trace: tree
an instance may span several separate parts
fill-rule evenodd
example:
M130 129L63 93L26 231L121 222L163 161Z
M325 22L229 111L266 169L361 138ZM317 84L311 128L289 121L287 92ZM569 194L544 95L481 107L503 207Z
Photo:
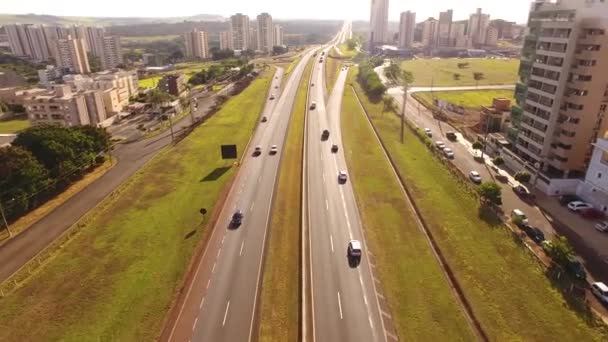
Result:
M198 72L191 76L191 77L188 81L189 84L194 85L198 85L205 84L209 79L207 73L208 72L204 69L199 72Z
M490 203L494 205L502 205L501 191L501 187L496 183L492 181L488 181L490 182L485 182L480 185L477 189L483 203Z
M357 40L351 38L346 41L346 43L348 50L355 50L358 44Z
M459 73L454 73L453 75L453 79L456 80L460 80L461 74Z
M493 159L493 164L496 166L500 166L504 164L504 161L502 157L498 156L497 157Z
M475 150L479 150L483 149L483 143L479 141L475 141L472 145L472 148Z
M401 69L399 65L399 64L391 62L391 64L384 69L385 76L392 80L394 82L398 82L400 77Z
M383 112L385 112L390 111L395 109L395 101L393 97L389 95L384 95L382 99L383 103Z
M529 173L525 171L520 171L516 173L514 177L515 179L516 180L521 183L526 183L530 181L531 177L530 173Z
M229 49L220 50L219 48L215 47L210 50L212 55L212 59L215 60L222 60L234 57L234 51Z
M147 93L146 100L147 102L151 103L156 111L160 111L160 109L161 105L168 102L173 101L175 97L172 95L157 88L154 88Z
M575 255L572 247L566 237L559 235L555 239L551 241L549 252L552 258L559 264L566 265L569 261Z
M484 79L484 73L480 72L474 72L473 75L474 80L475 78L476 83L476 87L478 87L478 84L480 80Z
M469 63L458 63L457 65L459 69L463 69L468 67L469 65Z
M288 49L284 46L273 46L272 50L272 54L274 55L278 55L283 54L288 52Z
M183 59L184 59L184 55L182 51L180 50L175 50L170 54L169 58L173 64Z
M97 56L94 55L90 52L88 52L87 55L88 60L91 71L92 72L98 72L102 70L101 61L101 59Z

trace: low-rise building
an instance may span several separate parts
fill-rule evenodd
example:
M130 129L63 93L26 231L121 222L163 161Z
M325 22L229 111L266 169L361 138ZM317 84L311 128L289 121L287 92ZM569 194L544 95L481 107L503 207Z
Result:
M168 93L175 96L181 96L185 92L186 88L186 79L184 75L180 73L170 74L166 75L159 81L158 85L159 89Z
M599 138L594 145L592 156L586 174L584 181L577 187L577 194L586 201L593 205L597 209L602 211L608 213L608 134L603 138Z
M61 68L56 67L52 65L47 65L45 69L38 70L39 84L46 86L48 86L52 83L58 80L63 76L64 72Z

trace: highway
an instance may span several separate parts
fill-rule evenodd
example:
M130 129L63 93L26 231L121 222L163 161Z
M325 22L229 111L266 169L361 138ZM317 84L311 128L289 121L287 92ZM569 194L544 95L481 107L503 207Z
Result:
M347 171L345 159L343 154L340 124L340 115L342 95L344 89L347 71L341 71L326 106L324 99L324 65L316 60L312 80L314 86L310 88L309 100L317 103L316 110L310 110L307 116L306 155L307 213L310 236L310 254L312 310L312 340L321 342L328 341L386 341L370 266L366 255L365 244L360 218L350 180L340 185L337 178L338 171ZM347 243L353 239L361 240L363 247L363 256L360 264L355 267L350 267L347 255ZM327 128L330 132L329 140L321 141L321 132ZM331 153L331 144L336 144L340 147L338 153Z
M277 94L276 100L268 100L262 115L267 117L268 121L259 125L249 146L244 160L236 177L203 256L196 266L194 278L186 287L184 298L178 302L176 320L168 323L161 339L171 341L249 341L258 333L254 331L258 295L268 223L271 213L271 206L284 142L298 86L305 67L312 54L308 50L293 71L283 89L274 89L282 84L283 70L278 68L270 93ZM243 223L237 228L230 228L229 223L235 210L241 210L244 214ZM262 147L262 152L258 157L252 155L256 145ZM268 154L272 145L276 145L280 151L274 155Z

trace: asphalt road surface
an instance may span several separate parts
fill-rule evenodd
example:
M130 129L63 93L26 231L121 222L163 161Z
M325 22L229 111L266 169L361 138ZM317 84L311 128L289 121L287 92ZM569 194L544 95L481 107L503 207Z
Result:
M366 254L360 219L350 181L340 185L337 178L339 171L346 171L347 167L342 150L340 119L341 102L347 71L341 71L326 107L323 94L324 72L324 65L316 60L312 80L315 85L310 88L310 100L317 103L316 109L309 111L307 118L307 164L308 221L310 233L312 300L313 340L321 342L330 341L385 341L385 337L369 263ZM363 242L363 258L358 266L350 265L347 256L347 245L352 238ZM330 133L329 139L324 141L320 138L323 129L328 129ZM336 143L339 147L338 153L331 153L331 145Z
M170 131L167 131L156 137L127 144L119 144L112 153L113 157L118 159L118 162L111 170L26 230L4 243L0 248L0 281L4 281L52 242L90 210L152 158L163 148L171 143ZM195 117L203 116L214 103L215 97L199 101L198 110L194 113ZM186 117L174 124L174 130L177 132L191 123L190 117Z
M196 268L194 279L187 288L186 296L179 310L177 319L162 339L172 341L250 341L255 333L256 306L259 289L268 222L271 214L271 206L284 142L298 86L306 65L312 55L311 51L305 53L299 63L293 70L283 89L274 89L280 87L283 74L282 68L277 71L270 93L277 95L276 99L267 101L263 115L269 118L267 122L259 124L219 218L203 256ZM230 220L236 209L244 212L244 219L239 227L230 227ZM256 146L261 147L262 153L258 156L252 155ZM272 145L277 145L278 153L273 155L269 153Z

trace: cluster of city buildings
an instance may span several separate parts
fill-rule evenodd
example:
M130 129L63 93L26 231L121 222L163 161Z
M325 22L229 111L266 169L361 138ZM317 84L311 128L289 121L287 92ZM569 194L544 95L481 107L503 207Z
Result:
M234 50L237 54L241 51L248 50L261 51L265 53L271 53L274 46L283 46L283 30L281 26L273 23L272 15L266 13L262 13L257 16L256 24L250 23L249 16L238 13L230 17L230 27L229 31L222 31L219 35L219 41L220 49L225 50ZM195 58L206 59L211 57L209 47L209 33L196 29L184 34L185 48L185 56L189 58Z
M123 56L121 50L120 37L105 35L105 28L77 25L68 27L26 24L4 25L9 47L13 55L28 60L38 63L43 62L53 62L59 69L74 73L91 73L89 56L99 58L102 70L109 69L117 67L123 63Z

